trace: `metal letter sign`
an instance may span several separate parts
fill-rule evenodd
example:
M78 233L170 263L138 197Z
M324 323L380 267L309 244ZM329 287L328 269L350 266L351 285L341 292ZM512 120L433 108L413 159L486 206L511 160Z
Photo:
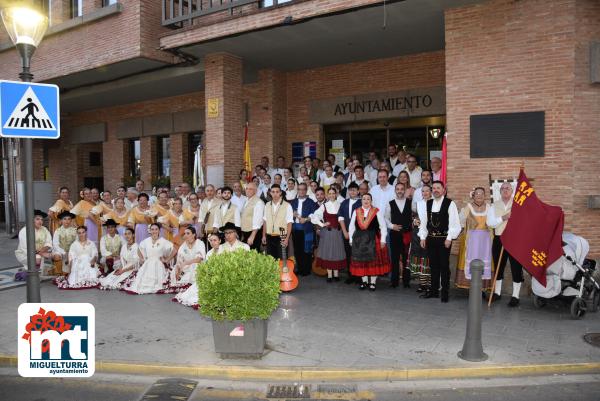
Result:
M57 85L21 82L4 81L0 80L0 133L2 137L25 138L58 139L60 134L59 89Z

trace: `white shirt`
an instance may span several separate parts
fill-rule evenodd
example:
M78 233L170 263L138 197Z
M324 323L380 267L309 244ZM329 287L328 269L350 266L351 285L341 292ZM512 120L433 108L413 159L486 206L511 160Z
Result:
M267 209L271 208L273 219L282 203L281 199L276 205L273 201L269 202L271 204L269 205L265 205L265 209L263 219L263 221L267 222L266 214L269 210ZM286 223L293 223L293 212L292 208L290 204L286 202L286 215L285 219Z
M367 173L365 170L365 176L369 182L375 183L379 182L377 180L378 170L374 169L370 169L372 170Z
M137 206L138 204L137 200L131 201L128 199L126 197L124 201L126 209L129 210Z
M418 188L422 185L421 176L422 171L421 167L417 166L412 172L408 170L408 168L404 169L408 174L410 178L410 185L414 188Z
M214 220L213 227L218 229L224 225L223 219L227 212L230 207L234 207L234 220L233 222L236 227L241 227L241 217L240 210L231 202L227 202L223 201L219 208L219 212Z
M439 181L440 179L441 174L441 170L437 172L433 172L432 170L432 178L433 176L432 180L435 181Z
M391 207L389 203L388 203L385 209L384 220L385 218L386 225L388 229L393 229L393 225L391 221ZM402 212L405 206L407 199L405 198L400 199L396 198L394 200L400 211Z
M376 217L378 221L381 239L380 237L380 243L386 243L387 230L385 221L383 215L383 213L380 209L377 213ZM352 246L352 241L353 235L356 230L356 219L357 213L353 213L351 218L349 230L349 242ZM365 209L363 206L363 210L366 216L369 210L370 209Z
M407 168L405 163L398 162L393 168L392 172L392 176L393 175L397 177L401 171L402 171Z
M323 206L322 204L316 212L312 215L311 220L312 223L321 227L325 227L324 218L324 212L326 209L329 214L338 214L340 206L340 203L337 201L332 202L328 200ZM343 217L339 216L337 221L342 221Z
M234 193L231 198L231 202L241 211L243 208L248 199L245 195L242 194L239 196Z
M455 203L453 200L449 206L448 212L449 216L448 233L446 240L452 240L457 238L461 231L460 221L458 211ZM418 207L418 210L420 225L418 234L421 240L425 240L428 234L427 225L427 212L426 203L422 202L426 207ZM440 210L444 196L443 196L438 199L433 198L432 213Z
M387 205L390 201L396 197L394 187L388 184L383 189L379 184L373 187L370 192L372 196L372 204L384 213Z
M320 181L320 186L324 187L328 186L327 187L336 182L334 175L333 177L333 175L329 177L324 173L323 174Z
M289 201L290 201L296 198L297 196L297 190L293 189L295 190L287 190L286 193L286 200Z
M252 230L258 230L262 227L264 214L265 204L260 198L259 198L255 205L253 210L252 221ZM246 207L247 203L243 206Z
M423 186L422 185L414 191L412 201L412 209L415 213L417 210L417 206L419 202L423 200L423 196L422 191Z
M502 218L502 216L496 216L495 209L495 204L488 208L487 212L486 223L489 227L496 229L503 223L506 222ZM502 200L498 201L503 207L504 212L503 215L507 214L511 210L512 206L512 198L506 204ZM494 232L497 236L495 229Z
M353 206L356 202L360 200L360 198L353 199L349 198L348 207L348 216L352 217L353 212Z
M217 254L220 254L226 252L232 252L241 249L248 251L250 250L250 249L249 245L238 240L232 244L230 244L230 243L226 241L222 244L220 245L218 249Z
M121 248L126 245L126 241L117 233L114 234L116 235L112 236L111 237L109 234L103 235L100 241L100 254L103 258L104 257L110 256L111 252L107 249L107 243L106 245L107 237L109 237L112 239L118 239L121 243ZM119 255L115 255L113 256L117 256ZM120 250L119 253L120 255Z

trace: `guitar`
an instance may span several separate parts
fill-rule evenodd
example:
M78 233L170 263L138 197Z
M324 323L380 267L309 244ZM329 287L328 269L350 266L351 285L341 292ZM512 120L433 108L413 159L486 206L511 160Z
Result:
M282 258L279 262L280 274L280 287L281 291L285 292L289 292L297 288L298 284L298 279L294 272L294 263L287 258L287 250L283 243L286 237L285 229L280 227L280 236L282 244Z

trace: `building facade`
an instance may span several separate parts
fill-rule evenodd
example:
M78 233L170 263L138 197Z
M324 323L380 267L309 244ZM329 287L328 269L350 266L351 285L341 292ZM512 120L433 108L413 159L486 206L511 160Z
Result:
M235 181L242 165L244 125L248 121L252 162L283 155L292 162L294 147L312 141L320 158L332 149L340 154L385 151L387 144L396 143L419 155L423 165L441 146L440 132L447 132L449 195L462 203L474 186L487 186L490 178L513 179L522 164L542 200L564 207L566 228L588 238L594 256L600 256L600 210L593 208L593 196L600 196L600 77L600 2L593 0L443 0L436 1L324 0L235 0L216 3L206 0L83 0L69 1L47 0L42 2L50 17L51 28L33 58L32 67L36 82L56 83L61 89L61 139L34 142L35 179L51 181L53 188L65 185L74 188L91 185L110 190L138 175L149 186L161 176L169 176L172 184L187 180L192 173L194 150L203 143L207 181L219 184ZM19 70L19 59L3 30L0 34L0 79L15 79Z

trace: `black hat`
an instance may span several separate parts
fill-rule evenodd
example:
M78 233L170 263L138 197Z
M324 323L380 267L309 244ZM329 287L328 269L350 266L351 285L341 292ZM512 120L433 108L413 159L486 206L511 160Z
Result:
M64 211L57 215L58 219L62 219L61 220L66 217L75 218L76 216L72 213L68 211Z
M41 211L42 210L35 209L34 212L34 217L37 216L41 216L39 217L46 218L48 216L45 212Z
M102 225L105 226L116 226L114 227L118 226L118 223L113 219L109 219Z
M224 232L227 230L233 230L237 231L237 228L234 223L230 222L228 222L223 226L219 229L223 232Z

